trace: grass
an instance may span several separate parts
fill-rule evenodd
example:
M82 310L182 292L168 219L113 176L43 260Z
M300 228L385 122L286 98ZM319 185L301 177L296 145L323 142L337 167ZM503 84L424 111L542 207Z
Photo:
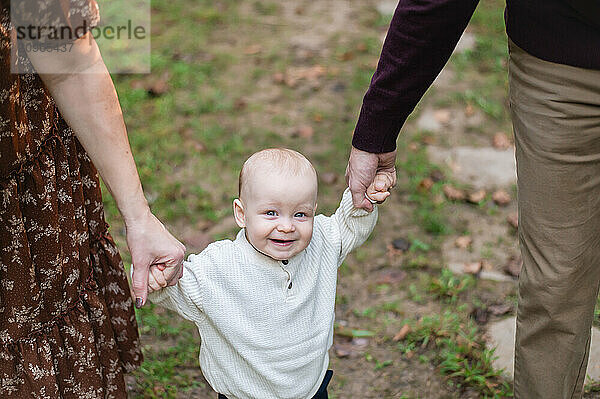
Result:
M380 37L391 18L378 14L370 4L357 2L355 25L331 34L314 51L290 44L290 30L307 42L308 28L295 24L308 16L300 9L286 10L286 2L266 1L152 0L152 75L113 76L129 131L129 137L145 192L154 213L177 235L186 226L193 230L215 226L231 216L231 201L237 191L237 174L244 159L259 148L278 146L292 147L308 155L320 173L331 172L337 176L336 183L320 185L318 202L320 213L334 212L344 187L344 175L350 138L364 92L368 86L381 45ZM385 348L386 356L370 350L359 360L364 367L380 373L398 374L406 364L391 355L417 353L413 361L431 362L451 385L450 392L472 389L488 397L510 396L510 390L490 364L493 354L484 347L481 332L470 321L465 304L477 286L473 278L456 276L442 266L440 244L455 232L442 191L444 180L436 182L426 191L419 184L440 167L429 162L424 144L425 136L411 127L412 116L398 145L399 182L392 199L382 207L382 217L375 236L340 266L340 287L337 293L338 318L357 319L353 327L336 325L336 334L346 339L367 338ZM509 126L506 104L506 49L502 21L503 2L496 0L480 4L470 27L477 37L477 49L451 58L450 63L458 79L469 83L469 89L450 93L429 92L422 102L426 104L446 102L449 107L474 106L483 112L485 121L481 134L492 134ZM171 313L152 306L136 311L144 344L145 362L136 376L136 398L183 398L207 391L197 366L199 341L195 327ZM394 262L384 256L385 244L398 233L410 238L411 250L398 262L408 276L397 285L377 283L374 277L381 268L391 268ZM302 80L296 88L273 83L275 73L286 73L290 69L321 64L327 71L314 88ZM113 201L103 186L106 215L119 248L126 248L124 229ZM407 321L414 329L399 345L386 338L388 330ZM343 397L353 377L337 374L330 397ZM404 210L409 217L397 224L385 218L387 209ZM301 124L313 127L314 136L305 139L292 134ZM166 90L158 95L147 89L158 83L166 83ZM247 55L245 50L259 43L261 51ZM284 20L284 13L294 12L293 25ZM218 236L232 238L232 231L223 231ZM368 290L368 304L358 298ZM402 397L423 397L405 391ZM312 14L319 24L330 24ZM122 251L125 263L129 263L128 253Z
M398 346L399 350L404 353L429 353L434 349L433 360L447 377L451 385L460 389L466 387L474 388L486 398L500 398L513 396L510 385L501 379L501 371L493 369L492 360L494 355L493 351L486 348L483 340L477 328L470 320L465 322L461 314L465 307L459 307L458 312L447 310L440 314L425 316L416 323L409 321L414 328ZM429 360L428 356L422 355Z

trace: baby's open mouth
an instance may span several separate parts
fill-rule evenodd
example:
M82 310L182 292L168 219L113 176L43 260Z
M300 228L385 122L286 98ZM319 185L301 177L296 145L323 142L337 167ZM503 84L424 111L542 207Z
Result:
M274 244L284 246L291 244L294 240L290 240L274 239L270 239Z

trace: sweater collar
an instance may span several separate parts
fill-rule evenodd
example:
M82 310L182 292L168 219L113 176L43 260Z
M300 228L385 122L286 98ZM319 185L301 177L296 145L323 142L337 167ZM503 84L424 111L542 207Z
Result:
M250 259L259 264L268 264L280 266L288 270L295 268L302 260L306 251L306 248L298 254L286 261L278 261L259 251L247 240L245 228L242 228L238 233L236 237L235 242Z

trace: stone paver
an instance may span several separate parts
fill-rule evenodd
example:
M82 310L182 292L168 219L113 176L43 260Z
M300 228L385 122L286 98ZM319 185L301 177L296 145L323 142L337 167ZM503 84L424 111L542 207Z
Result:
M393 15L398 4L398 0L383 0L385 1L380 1L376 6L377 11L382 15L385 16L389 16Z
M516 325L516 317L510 317L489 325L488 330L488 335L490 338L488 342L488 348L496 348L495 354L498 358L494 362L495 369L503 369L508 377L512 379L513 373L514 346ZM600 380L600 330L594 327L592 330L592 340L589 361L587 371L587 376L593 380Z
M501 187L506 187L516 183L516 167L514 155L514 149L502 150L498 150L492 147L475 148L473 147L455 147L450 149L446 149L435 146L429 146L428 151L429 159L434 163L441 164L445 164L453 171L453 178L462 183L468 184L477 189L481 188L490 189Z
M464 32L458 42L457 45L454 50L454 53L463 53L474 49L476 45L476 39L475 35L469 32Z

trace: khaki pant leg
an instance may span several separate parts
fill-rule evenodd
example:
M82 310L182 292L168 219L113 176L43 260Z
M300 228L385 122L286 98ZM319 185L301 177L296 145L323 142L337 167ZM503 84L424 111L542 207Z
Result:
M581 398L588 358L591 328L600 279L600 71L583 69L544 61L532 56L510 43L510 62L509 69L511 110L515 135L518 180L519 238L524 264L519 280L515 366L515 398L520 399Z

